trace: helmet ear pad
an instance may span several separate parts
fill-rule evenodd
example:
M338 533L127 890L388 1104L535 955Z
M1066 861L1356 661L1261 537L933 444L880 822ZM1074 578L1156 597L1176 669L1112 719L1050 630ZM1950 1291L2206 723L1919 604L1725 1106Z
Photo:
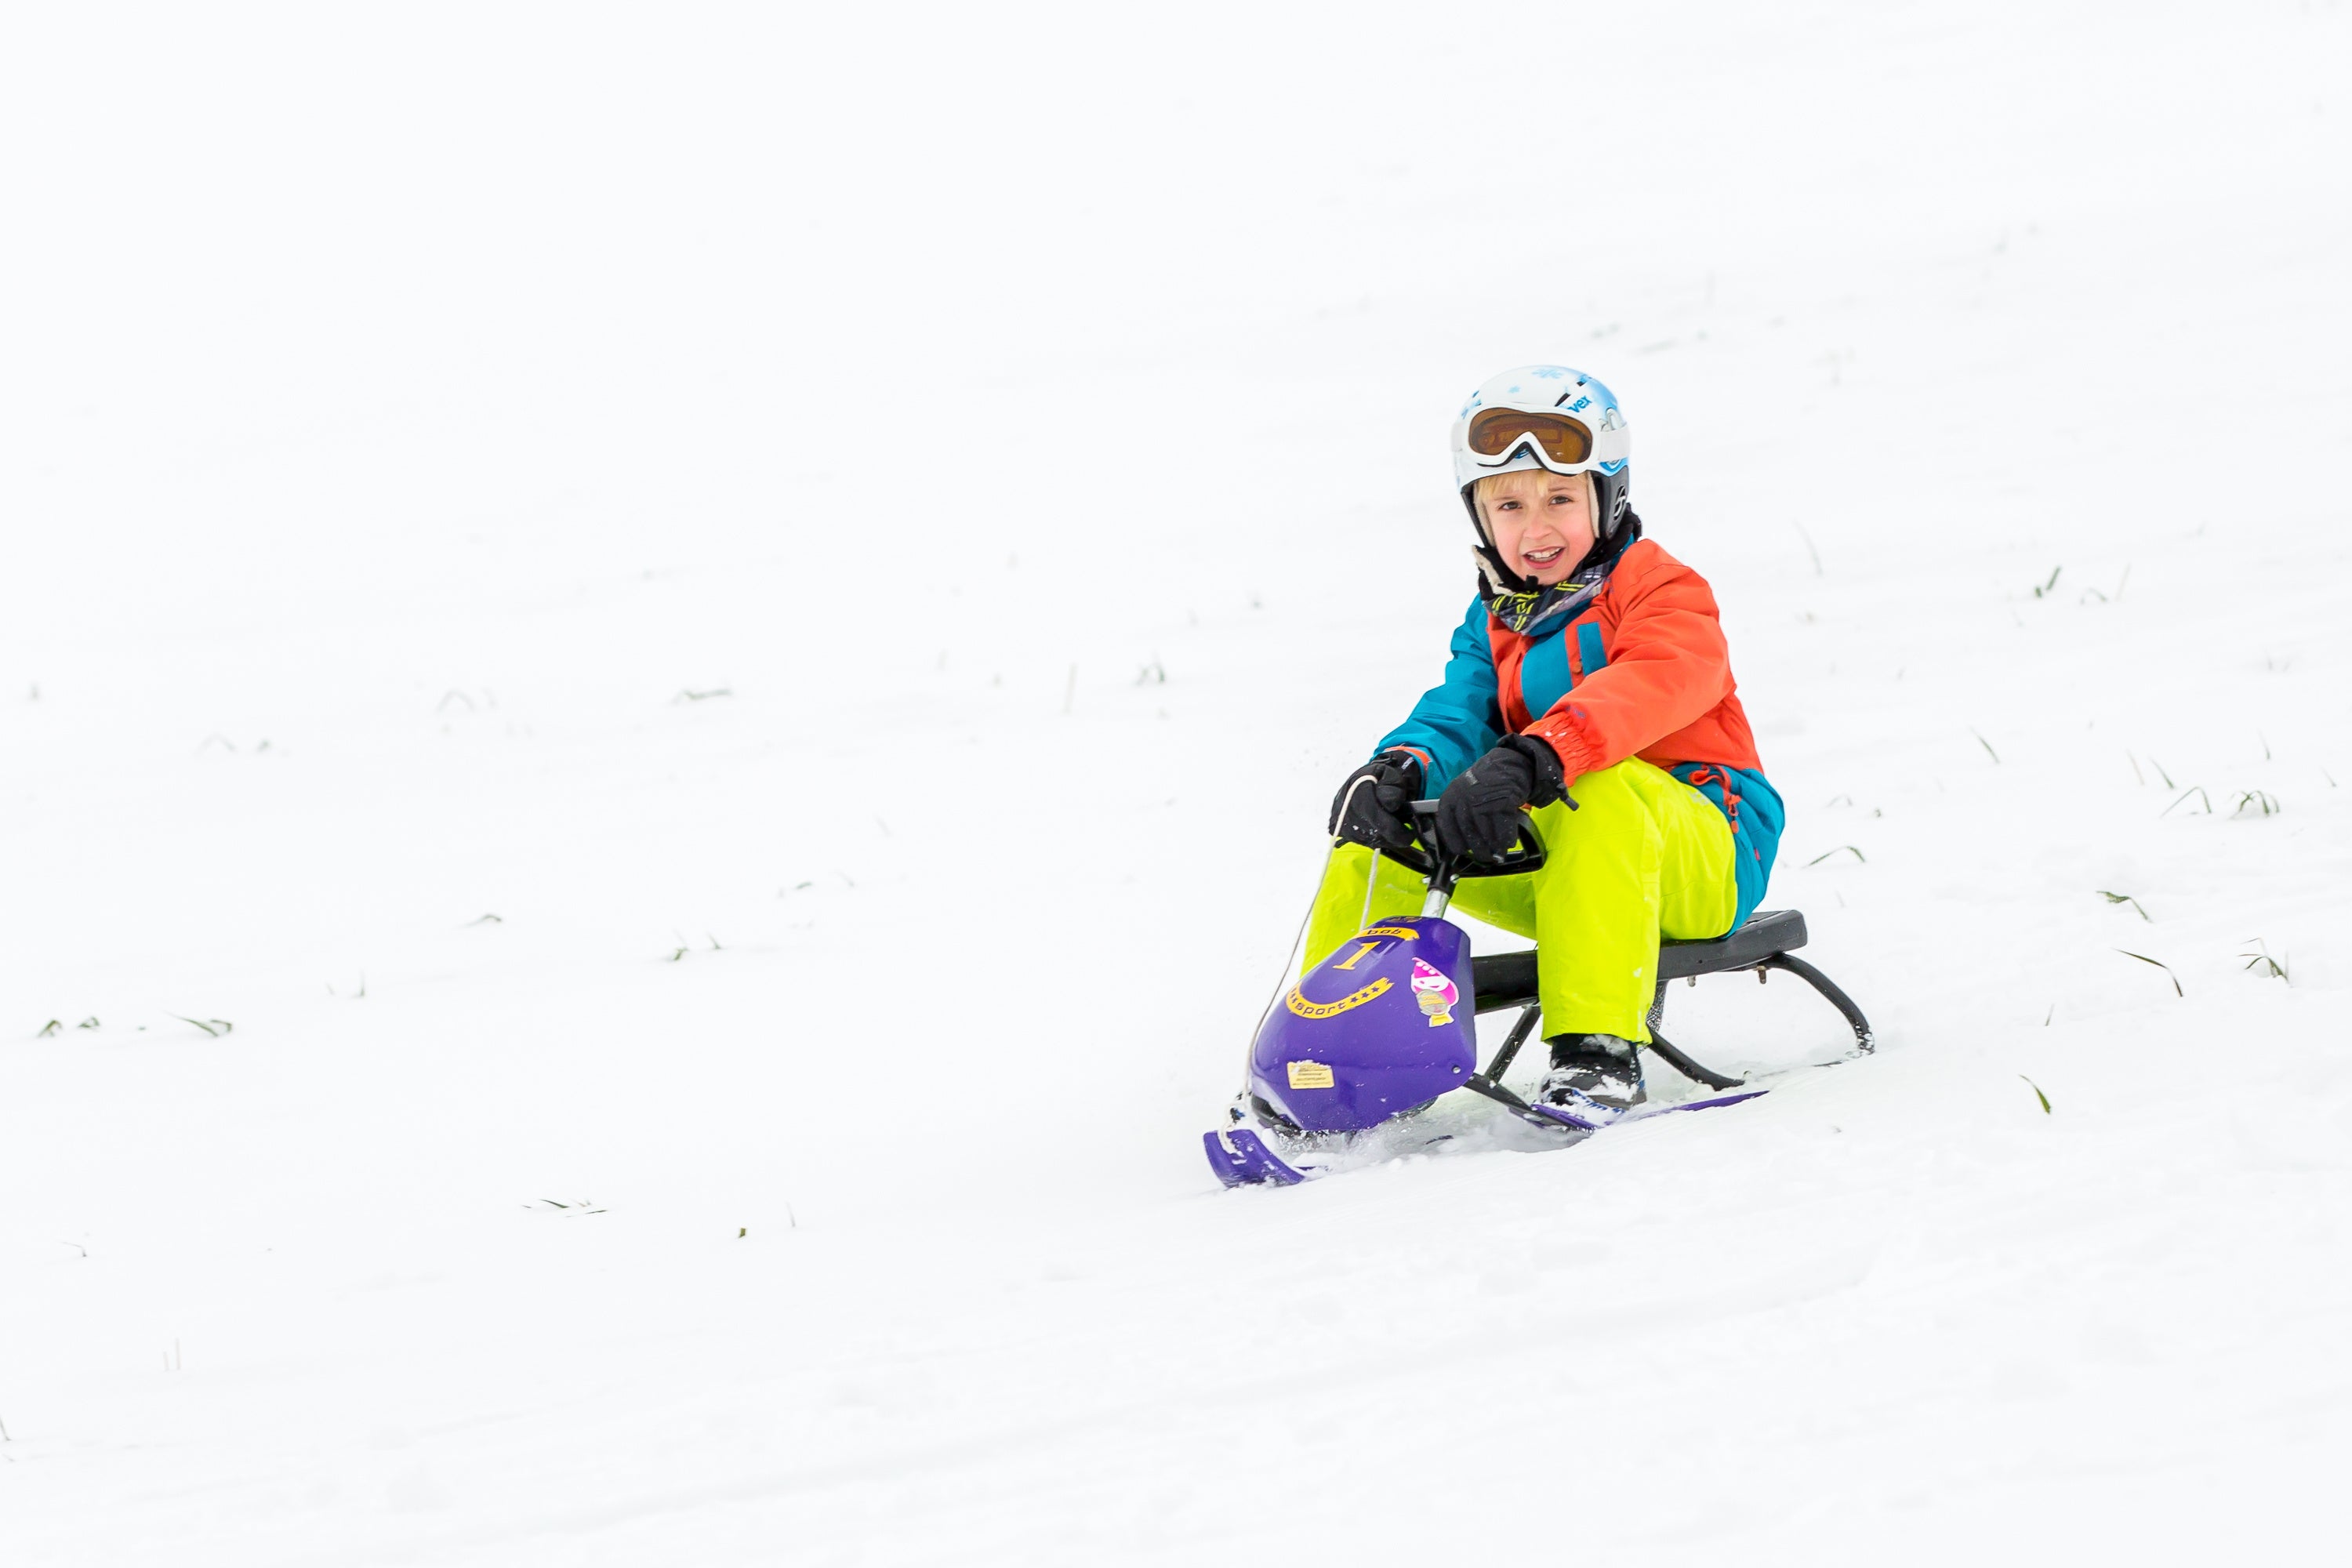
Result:
M1593 479L1597 541L1606 541L1614 537L1622 527L1629 508L1630 463L1621 465L1613 474L1605 474L1597 469L1590 470Z
M1536 583L1514 572L1507 565L1493 542L1475 496L1476 486L1474 482L1462 488L1461 497L1477 540L1473 551L1484 584L1483 592L1488 595L1530 593L1536 591Z

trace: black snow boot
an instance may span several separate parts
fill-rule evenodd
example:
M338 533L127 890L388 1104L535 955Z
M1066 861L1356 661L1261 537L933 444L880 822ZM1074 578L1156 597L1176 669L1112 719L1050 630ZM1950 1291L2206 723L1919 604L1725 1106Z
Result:
M1614 1120L1646 1099L1638 1046L1620 1037L1597 1034L1556 1036L1548 1040L1552 1066L1538 1092L1542 1102L1601 1122Z

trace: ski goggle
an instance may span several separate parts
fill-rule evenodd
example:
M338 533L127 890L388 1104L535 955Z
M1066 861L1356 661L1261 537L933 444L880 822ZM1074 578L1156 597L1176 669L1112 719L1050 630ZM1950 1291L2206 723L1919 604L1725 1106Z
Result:
M1563 415L1504 408L1482 410L1469 421L1465 442L1472 452L1485 458L1500 458L1530 440L1555 464L1571 468L1585 463L1591 455L1594 437L1587 425Z

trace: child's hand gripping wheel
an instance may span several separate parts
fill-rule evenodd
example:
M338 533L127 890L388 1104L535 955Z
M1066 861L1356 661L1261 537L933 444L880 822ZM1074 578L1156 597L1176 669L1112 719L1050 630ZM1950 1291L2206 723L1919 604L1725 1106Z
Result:
M1465 878L1517 875L1534 871L1545 864L1546 849L1530 813L1523 808L1516 813L1517 835L1504 850L1492 859L1480 859L1463 852L1446 853L1437 825L1441 805L1438 800L1413 801L1410 807L1418 842L1412 849L1385 851L1391 857L1428 879L1429 898L1423 913L1427 916L1443 915L1457 881Z
M1434 843L1441 853L1486 864L1500 863L1520 837L1525 810L1564 800L1574 810L1557 752L1538 737L1509 735L1454 777L1439 795Z

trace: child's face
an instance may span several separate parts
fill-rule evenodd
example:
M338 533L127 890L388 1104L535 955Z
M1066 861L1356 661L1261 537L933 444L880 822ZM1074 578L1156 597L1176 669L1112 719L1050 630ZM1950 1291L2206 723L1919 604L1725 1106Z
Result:
M1547 587L1564 580L1591 548L1595 539L1589 474L1560 475L1543 469L1525 469L1480 480L1479 503L1495 549L1510 569Z

